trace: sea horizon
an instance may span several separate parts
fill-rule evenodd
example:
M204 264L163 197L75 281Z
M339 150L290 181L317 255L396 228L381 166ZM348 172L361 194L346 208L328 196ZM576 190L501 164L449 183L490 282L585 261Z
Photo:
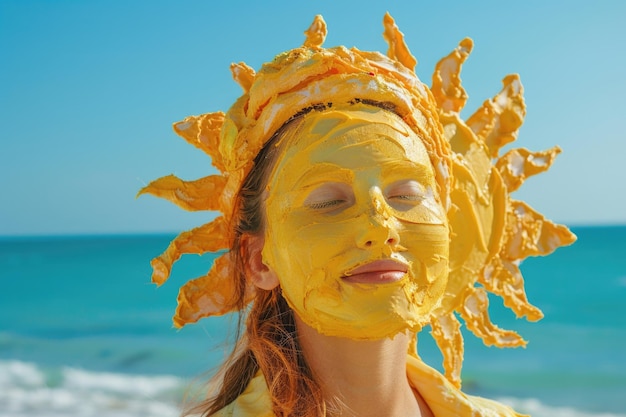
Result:
M156 236L161 236L170 235L175 236L183 230L176 230L168 231L164 231L105 231L107 232L97 231L71 232L72 233L58 232L45 233L39 232L7 233L0 232L0 240L30 238L66 238L105 237ZM601 228L615 228L626 227L626 221L603 221L577 222L569 223L550 220L556 224L560 224L572 229Z

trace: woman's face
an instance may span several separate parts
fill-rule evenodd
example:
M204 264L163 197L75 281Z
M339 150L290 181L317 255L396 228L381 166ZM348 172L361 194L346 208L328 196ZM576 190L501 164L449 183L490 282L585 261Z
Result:
M394 114L367 105L353 110L336 110L308 115L300 127L287 137L271 175L267 188L265 241L262 261L277 274L284 296L302 321L324 334L359 339L378 339L392 336L407 329L417 331L427 322L429 314L438 303L447 283L449 235L446 216L436 192L434 173L426 149L417 135Z

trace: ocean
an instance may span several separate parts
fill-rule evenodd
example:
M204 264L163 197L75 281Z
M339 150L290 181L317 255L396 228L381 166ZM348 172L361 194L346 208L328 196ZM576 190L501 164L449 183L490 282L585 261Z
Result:
M174 236L166 235L142 236L0 237L0 417L114 417L173 417L179 415L181 401L207 378L228 351L237 320L233 315L206 320L178 331L171 326L171 316L175 309L177 289L187 277L203 275L212 263L212 256L186 256L177 264L170 280L159 289L150 283L150 259L160 253ZM626 227L573 227L579 239L573 246L559 249L552 257L527 259L522 265L529 299L546 314L537 324L515 319L496 297L491 299L493 321L500 326L517 331L530 342L525 349L485 348L479 340L465 333L466 351L463 371L464 389L468 393L498 399L536 417L593 417L626 416ZM426 362L440 370L441 358L426 328L419 336L419 352Z

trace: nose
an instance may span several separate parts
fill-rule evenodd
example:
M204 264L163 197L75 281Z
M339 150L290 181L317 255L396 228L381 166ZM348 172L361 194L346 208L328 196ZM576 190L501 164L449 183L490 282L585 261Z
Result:
M397 222L381 191L374 187L370 192L370 209L368 210L366 223L357 238L357 246L360 248L368 248L400 245L400 239Z

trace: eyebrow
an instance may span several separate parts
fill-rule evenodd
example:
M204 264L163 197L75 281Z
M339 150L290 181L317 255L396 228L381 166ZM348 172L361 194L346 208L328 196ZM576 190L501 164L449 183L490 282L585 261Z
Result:
M293 184L292 190L298 189L309 188L323 181L327 181L329 176L331 180L335 180L339 182L347 182L352 183L354 180L354 174L352 170L332 163L323 162L314 164L301 175ZM323 179L318 178L321 176L327 177Z
M381 164L381 167L383 174L388 175L416 174L421 177L425 177L434 178L434 171L432 165L428 164L428 165L417 163L413 161L407 160L403 160L403 161L391 163L391 162Z

